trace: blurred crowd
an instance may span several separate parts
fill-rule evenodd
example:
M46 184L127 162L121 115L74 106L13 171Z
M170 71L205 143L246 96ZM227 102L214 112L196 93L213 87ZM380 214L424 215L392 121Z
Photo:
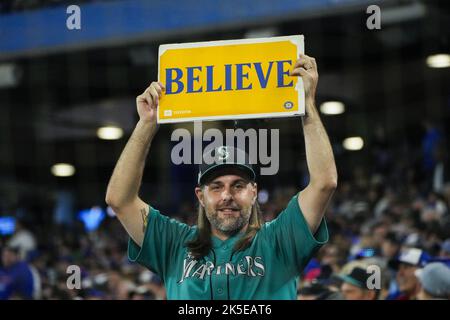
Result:
M416 150L408 147L391 150L381 134L372 147L373 159L370 165L353 168L349 174L343 174L326 215L330 239L304 269L298 289L298 299L389 299L396 300L419 299L450 299L450 181L448 174L450 166L446 152L444 136L434 127L430 126L424 134L420 148ZM164 286L159 277L141 266L129 262L127 255L127 234L115 217L109 217L103 221L98 229L88 232L78 220L72 227L49 223L45 225L28 225L18 222L13 235L0 237L2 253L0 271L0 299L166 299ZM294 187L267 188L269 196L259 198L266 222L274 219L298 190ZM183 203L173 217L191 225L195 223L195 204ZM77 284L72 275L79 271L81 281Z

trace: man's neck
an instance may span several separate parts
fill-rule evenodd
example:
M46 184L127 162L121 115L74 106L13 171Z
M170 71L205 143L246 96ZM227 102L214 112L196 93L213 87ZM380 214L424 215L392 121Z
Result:
M232 237L238 233L245 233L248 227L248 225L247 223L240 231L233 233L225 233L213 227L212 230L212 235L216 237L222 241L224 241Z

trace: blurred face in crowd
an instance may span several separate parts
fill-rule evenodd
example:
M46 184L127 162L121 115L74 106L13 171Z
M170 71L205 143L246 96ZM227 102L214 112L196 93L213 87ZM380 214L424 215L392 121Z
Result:
M297 296L297 300L316 300L317 298L317 296L315 295L299 294Z
M247 227L251 213L252 207L256 200L257 191L256 184L251 182L236 171L232 169L227 169L226 175L220 175L212 179L202 188L196 187L196 194L201 204L204 208L208 219L211 224L213 230L224 235L232 235Z
M445 250L441 250L439 256L442 258L450 258L450 252L448 252Z
M380 225L373 229L373 241L374 241L376 246L377 246L381 245L388 231L388 228L384 225Z
M421 289L418 294L417 296L417 300L431 300L434 298L427 293L427 292L422 289Z
M324 248L324 253L321 262L323 263L321 264L330 265L337 264L338 262L338 250L337 246L331 245L329 245Z
M2 250L2 262L3 266L7 268L16 263L18 259L17 255L14 251L4 248L6 249Z
M413 296L417 291L417 290L420 285L414 273L417 269L417 267L412 265L401 263L397 272L396 278L400 291L404 293L409 296Z
M399 245L393 242L388 240L383 240L381 248L383 257L390 259L394 258L398 251L400 247Z
M377 293L373 290L369 290L363 289L357 286L344 282L341 287L341 292L345 299L348 300L374 300Z

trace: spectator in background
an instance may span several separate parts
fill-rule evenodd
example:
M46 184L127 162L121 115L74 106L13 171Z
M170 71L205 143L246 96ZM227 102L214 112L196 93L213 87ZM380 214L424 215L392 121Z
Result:
M343 261L345 261L345 254L337 245L331 244L326 246L325 246L322 251L321 260L321 265L323 266L327 266L333 273L337 273L340 271L342 264Z
M450 259L450 239L448 239L444 241L441 246L439 256L441 258L446 258Z
M421 285L421 289L417 297L420 300L450 299L450 268L445 265L444 263L435 262L427 265L422 269L418 269L415 273Z
M436 150L441 143L443 139L443 135L441 131L435 124L428 120L424 121L425 133L422 138L423 166L426 172L431 172L435 166L436 162L435 161L435 154Z
M349 274L342 274L338 276L342 280L341 291L343 297L347 300L376 300L379 294L379 290L375 289L370 289L368 286L370 279L371 273L366 272L365 268L358 267L354 267Z
M447 182L450 182L450 165L447 151L444 141L435 147L434 154L434 165L432 179L432 189L434 192L441 193L444 191L444 187Z
M2 268L0 268L0 300L11 299L35 299L40 297L40 280L39 276L33 267L32 267L20 259L19 255L19 251L17 248L9 247L4 247L2 251Z
M298 291L297 299L300 300L341 300L343 299L342 295L338 292L329 289L328 287L321 283L316 281L312 281L314 282L309 282L304 284Z
M420 283L415 275L416 270L425 265L429 261L430 257L423 250L416 248L407 248L402 251L398 258L390 262L390 267L397 271L396 278L399 291L388 297L389 300L415 300L420 290Z
M35 250L37 245L36 244L36 240L33 234L28 230L24 226L19 220L17 220L14 233L10 240L7 242L7 246L17 248L19 252L19 257L23 260L27 260L28 254Z
M395 259L395 257L399 254L401 246L401 242L399 238L396 233L392 232L389 232L382 241L381 246L381 255L388 261Z
M112 295L108 298L115 300L124 300L128 299L130 292L132 288L132 284L127 280L122 277L121 273L117 270L111 270L108 275L108 291Z

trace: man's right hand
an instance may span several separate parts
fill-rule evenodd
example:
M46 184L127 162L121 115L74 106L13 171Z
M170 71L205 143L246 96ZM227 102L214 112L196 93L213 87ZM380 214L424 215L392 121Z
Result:
M159 100L161 99L162 95L165 90L165 86L160 82L152 82L148 88L140 95L136 99L137 109L140 119L140 121L144 122L149 123L156 126L158 108L159 104Z

